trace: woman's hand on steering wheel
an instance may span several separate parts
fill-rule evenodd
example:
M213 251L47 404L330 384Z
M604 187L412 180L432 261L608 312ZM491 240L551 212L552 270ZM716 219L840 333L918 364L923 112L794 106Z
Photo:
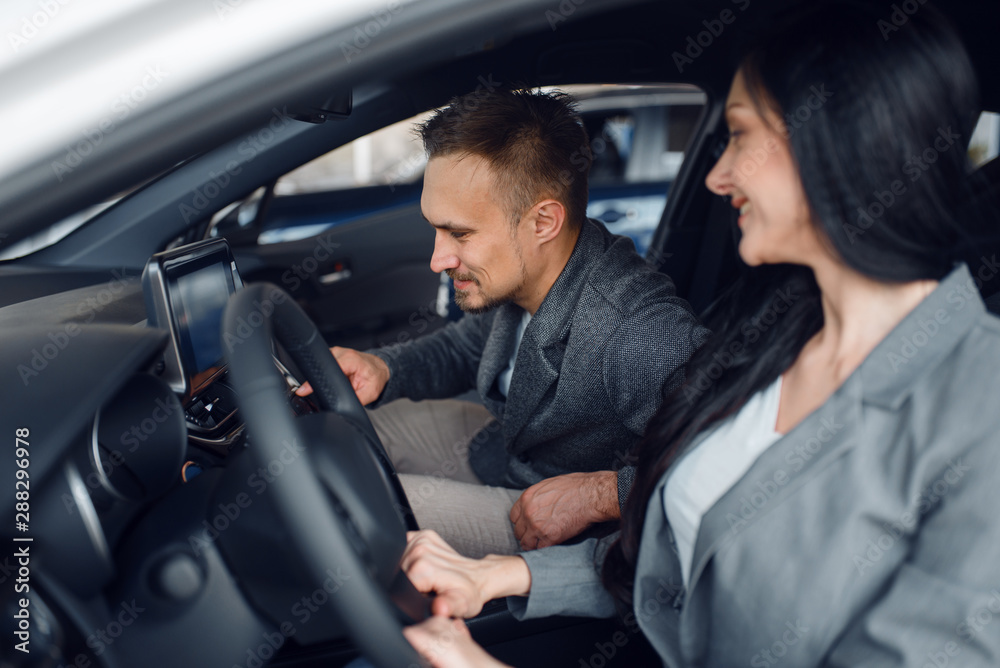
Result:
M519 556L488 555L482 559L470 559L459 554L434 531L407 532L407 546L401 561L401 567L418 591L425 593L435 593L436 597L432 603L432 613L445 617L472 617L480 613L486 601L509 595L527 595L530 589L531 577L526 562Z

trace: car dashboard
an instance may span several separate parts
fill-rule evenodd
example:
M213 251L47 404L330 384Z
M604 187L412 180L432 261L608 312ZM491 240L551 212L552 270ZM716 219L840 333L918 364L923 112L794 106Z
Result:
M241 277L225 240L203 241L153 256L142 273L113 271L110 280L0 307L0 382L6 406L0 417L0 433L18 442L16 453L0 459L0 480L25 483L24 505L1 504L0 543L16 547L0 553L0 606L6 611L0 625L16 626L22 601L31 653L54 657L54 665L171 667L179 665L346 665L359 651L330 600L343 583L332 576L320 585L304 579L301 556L290 548L290 535L272 508L269 492L287 461L299 457L301 446L260 467L254 463L252 434L248 435L225 360L227 345L240 346L241 329L229 343L220 336L220 316L229 297L242 288ZM552 632L576 644L604 629L604 621L563 618L516 622L503 601L492 601L468 626L479 643L504 645L510 639ZM294 394L301 376L280 349L272 349L274 363L284 383L289 412L303 418L323 418L316 400ZM333 433L314 437L310 447L344 449ZM30 552L30 566L20 575L16 548ZM417 618L395 597L403 624ZM252 329L264 324L248 317L240 326Z
M356 654L330 610L287 609L288 595L275 596L276 590L299 591L293 555L281 554L282 536L262 501L251 507L261 490L241 453L249 444L226 366L219 334L221 314L229 297L243 285L227 243L214 239L152 257L141 277L129 276L0 308L4 434L17 439L17 451L0 461L2 480L23 484L22 502L4 504L3 541L31 555L20 585L0 588L0 601L16 631L21 601L32 655L41 652L58 658L56 665L128 665L141 655L146 665L229 665L245 651L272 656L287 638L280 635L281 623L303 613L322 621L298 627L297 641L333 643L335 653ZM289 410L299 415L317 411L312 401L294 395L296 380L275 357L275 363L288 382ZM232 562L249 563L234 554L252 544L261 552L247 572L233 573ZM17 551L0 554L0 579L10 580L17 569ZM212 636L211 647L185 639ZM265 641L278 628L281 643ZM266 488L267 471L258 480Z

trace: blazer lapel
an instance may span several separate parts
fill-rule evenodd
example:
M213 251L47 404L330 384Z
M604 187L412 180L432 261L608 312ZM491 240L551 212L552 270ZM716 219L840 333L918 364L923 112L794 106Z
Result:
M651 643L664 660L664 666L684 666L679 639L680 611L683 604L684 594L683 581L677 548L663 509L663 490L667 481L664 476L657 484L648 503L638 555L633 593L636 619Z
M509 389L503 425L508 442L512 442L530 419L544 396L558 380L566 343L559 339L540 342L546 335L544 326L532 327L536 324L533 318L528 324L522 339ZM565 328L568 336L568 320Z
M497 388L497 379L501 372L506 368L513 350L516 331L524 312L520 307L512 304L505 304L499 308L489 335L484 346L477 375L479 395L489 404L488 409L502 420L506 419L506 401Z
M858 439L850 426L860 424L862 405L862 378L855 372L825 403L767 449L740 480L709 509L702 519L693 555L681 631L682 651L687 658L695 661L707 651L706 640L709 636L710 606L706 605L708 589L698 587L700 579L715 555L772 510L785 502L819 472L853 448Z
M534 414L540 402L558 379L566 349L574 313L594 262L604 251L604 232L598 224L589 220L584 222L570 258L529 323L523 335L509 389L503 421L504 432L508 443L512 443ZM497 373L505 367L510 354L509 349Z

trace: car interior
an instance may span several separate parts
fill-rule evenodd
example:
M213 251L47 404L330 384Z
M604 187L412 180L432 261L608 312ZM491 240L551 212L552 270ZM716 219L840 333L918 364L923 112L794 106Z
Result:
M507 8L461 12L461 2L436 3L414 27L385 34L349 68L333 71L329 61L343 59L340 39L291 46L281 59L250 64L229 82L216 81L191 102L135 119L135 140L108 148L52 195L39 188L0 192L0 218L9 220L0 249L0 316L4 435L30 428L30 467L0 461L4 481L25 467L31 476L32 561L30 606L33 655L0 658L0 666L340 666L363 654L379 666L421 665L399 628L426 615L428 604L398 569L407 529L417 528L393 469L353 392L326 349L333 344L365 349L412 340L461 316L450 302L449 284L428 268L435 234L420 215L420 178L293 195L276 194L275 183L299 167L377 130L442 106L452 97L487 87L638 86L673 87L700 100L687 115L683 159L672 178L638 179L638 191L592 188L595 199L657 194L666 200L644 253L701 314L740 276L734 210L703 186L727 132L721 117L739 46L762 20L792 2L736 0L730 2L565 0L559 2L511 2ZM614 620L560 618L517 623L499 600L468 624L473 636L500 660L519 666L646 666L659 661L639 632ZM1000 112L995 26L1000 25L1000 7L966 1L942 4L965 39L983 88L983 111ZM992 311L1000 309L995 239L972 250L969 264ZM994 154L970 174L981 194L968 206L977 213L1000 211L1000 163ZM15 560L0 552L0 625L6 638L16 631ZM82 211L79 223L62 237L13 254L7 249ZM292 390L306 380L317 390L311 398L296 397ZM13 503L1 535L16 538ZM276 230L300 231L264 244L264 233ZM736 17L731 26L718 20L724 10ZM614 232L618 213L601 220Z

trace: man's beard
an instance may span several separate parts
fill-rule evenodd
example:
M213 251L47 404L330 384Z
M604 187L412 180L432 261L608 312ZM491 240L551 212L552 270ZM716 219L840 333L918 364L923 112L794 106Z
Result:
M485 313L515 300L518 295L523 289L527 280L526 269L522 262L520 269L520 277L516 286L501 295L490 295L484 292L478 279L472 274L459 275L452 269L446 270L446 274L454 281L470 281L479 288L479 295L482 301L479 305L470 303L472 296L456 288L455 293L455 303L463 311L470 314L480 314Z

